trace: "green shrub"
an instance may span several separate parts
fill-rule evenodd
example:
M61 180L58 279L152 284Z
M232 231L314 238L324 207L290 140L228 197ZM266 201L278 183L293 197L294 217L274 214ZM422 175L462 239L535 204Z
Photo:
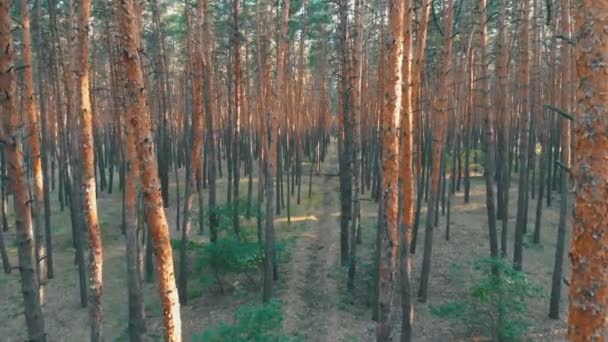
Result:
M446 319L458 319L464 321L479 332L496 341L516 341L526 332L528 325L523 316L527 311L527 299L535 296L540 293L540 288L530 283L525 273L514 270L506 260L488 258L477 261L473 269L481 274L481 278L468 289L467 297L460 301L447 303L437 306L431 306L431 313L438 317Z
M214 284L218 284L222 293L224 289L224 278L227 274L248 272L257 270L263 259L263 251L259 244L255 242L240 241L233 238L218 239L215 243L202 245L196 249L196 257L194 273L203 287L208 287Z
M204 331L202 334L194 336L194 341L201 342L221 342L225 341L236 342L265 342L288 341L288 338L280 333L284 317L282 312L280 303L277 301L272 301L266 304L261 304L245 306L237 309L234 316L235 320L235 324L228 324L222 323L218 326Z
M209 222L209 215L214 212L218 221L218 231L220 236L231 237L236 238L236 234L233 228L233 218L237 208L234 203L217 206L212 210L208 208L204 209L203 214L205 222ZM247 218L256 217L263 214L257 202L252 202L250 214L247 211L248 207L246 199L239 199L238 206L238 216ZM240 238L244 240L257 240L257 229L256 225L249 222L250 224L245 223L240 225Z

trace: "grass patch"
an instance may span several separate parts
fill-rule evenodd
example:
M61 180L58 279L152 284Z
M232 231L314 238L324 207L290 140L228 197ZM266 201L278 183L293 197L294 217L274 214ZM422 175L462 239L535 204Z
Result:
M222 323L215 327L205 330L201 334L193 336L193 341L200 342L221 342L225 341L238 342L257 342L294 341L290 337L281 333L284 316L281 305L278 301L274 300L267 303L242 306L234 312L234 324L228 324Z
M475 330L494 341L514 341L522 337L529 325L524 316L527 311L527 300L540 295L541 288L529 282L525 273L514 270L506 260L502 259L483 258L474 263L474 270L481 275L469 288L467 294L463 299L436 306L431 306L431 313L439 318L464 321Z

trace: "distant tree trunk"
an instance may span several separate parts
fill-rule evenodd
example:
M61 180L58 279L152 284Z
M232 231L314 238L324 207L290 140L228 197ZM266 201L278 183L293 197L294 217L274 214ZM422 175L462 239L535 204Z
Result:
M498 212L502 218L501 239L501 255L506 257L507 251L508 208L510 183L509 174L510 163L509 156L509 117L507 109L508 88L508 68L506 32L507 28L506 0L499 0L498 47L498 54L496 64L496 71L498 87L507 93L496 97L496 106L498 122L497 147L498 187Z
M239 0L233 0L233 17L234 31L233 35L234 51L233 57L234 59L234 103L233 107L234 117L234 130L232 146L233 170L229 170L233 173L233 218L232 216L233 229L238 239L240 239L240 220L239 205L240 165L241 121L242 107L242 93L243 77L241 65L241 34L239 31Z
M350 116L354 114L351 113L351 67L349 61L348 16L349 0L340 0L339 5L339 22L338 26L339 34L339 40L338 44L340 63L340 93L339 95L341 99L339 113L340 113L343 127L343 139L342 150L340 154L340 193L341 197L340 242L341 265L344 266L348 264L349 258L349 223L351 219L352 203L352 161L353 129Z
M570 133L571 129L569 120L563 119L561 123L561 158L560 163L562 164L560 214L558 225L556 247L550 299L549 317L555 319L559 318L559 310L561 295L561 288L563 272L563 263L566 239L566 231L570 213L570 188L569 175L567 172L570 168L570 162L571 158L570 153L571 138ZM562 86L561 89L561 109L570 114L571 108L573 89L571 85L572 79L570 71L571 65L571 54L570 45L563 39L561 49L562 62L561 69ZM570 6L570 0L561 0L561 19L562 33L566 39L571 39ZM608 10L607 6L604 10Z
M480 19L481 25L480 32L481 36L480 49L481 78L482 86L480 97L482 115L484 119L485 139L485 145L486 149L485 160L484 174L486 186L486 205L488 220L488 227L490 243L490 254L492 258L498 258L499 252L496 218L496 198L495 169L495 160L494 129L495 125L494 120L494 109L490 109L490 100L489 96L490 90L489 83L488 62L486 53L488 42L487 13L487 0L479 0L479 8L482 14Z
M4 238L4 230L0 228L0 252L2 260L4 274L10 274L12 270L11 269L10 261L8 255ZM4 211L3 213L2 212L3 216L5 215Z
M157 86L159 94L159 112L158 145L159 151L157 152L159 173L164 206L169 207L169 172L171 160L170 159L170 141L168 125L171 104L169 91L170 91L165 53L165 47L159 8L158 7L158 0L150 1L152 15L152 19L154 26L154 36L157 47L157 52L154 57L154 61L156 65L157 79Z
M399 135L397 125L401 112L402 100L402 83L403 43L404 29L403 22L406 2L398 0L389 0L388 5L389 22L384 49L386 49L386 71L383 106L381 114L381 136L382 152L381 207L379 233L378 258L378 316L376 328L376 341L391 341L391 315L396 272L398 265L398 253L399 241L398 224L399 216L398 211L399 145Z
M209 155L206 167L208 175L208 185L209 189L208 200L209 221L210 241L215 242L218 236L219 220L216 204L216 163L218 159L215 154L220 154L216 149L216 145L215 116L218 111L216 111L214 72L211 55L213 49L209 21L210 15L207 9L207 1L205 0L202 4L205 15L203 19L202 55L203 59L203 92L204 102L207 145Z
M8 232L9 228L7 216L8 204L7 205L8 199L8 187L10 184L7 174L7 165L6 154L3 148L0 155L1 161L0 169L1 185L0 204L1 208L2 218L2 226L1 228L3 232Z
M29 140L31 152L31 169L33 181L32 215L34 220L35 236L35 251L38 277L39 281L41 301L44 301L44 286L46 282L47 273L46 260L45 228L44 223L44 189L41 155L41 133L38 120L37 101L34 95L33 72L32 47L29 12L29 1L22 0L21 5L21 23L23 27L23 62L26 66L23 71L24 85L25 108L29 122Z
M545 117L547 113L541 113L540 142L542 150L540 160L539 181L537 202L535 222L534 237L533 239L534 243L540 243L541 237L540 233L542 212L545 196L545 192L550 191L550 188L546 188L547 171L551 169L548 165L548 160L550 159L551 147L549 136L552 120ZM547 90L549 103L556 103L556 81L557 65L556 61L557 57L557 38L553 37L551 45L549 72L549 85ZM552 118L556 115L553 113L548 113ZM543 109L544 112L548 111Z
M438 198L439 192L439 182L444 139L449 108L448 107L448 90L450 83L452 52L453 0L447 0L445 8L446 12L445 30L444 32L445 42L443 54L443 67L440 82L443 90L437 100L436 106L433 111L434 116L435 130L432 135L432 160L431 183L431 195L428 202L427 216L427 220L425 224L425 241L423 259L421 273L420 287L418 293L418 300L422 302L426 302L428 294L428 285L430 277L430 272L433 242L433 227L435 211L435 204Z
M403 58L401 83L402 87L402 99L400 125L399 168L399 187L401 194L399 201L400 222L399 241L399 261L401 292L401 307L402 311L401 328L401 342L408 342L412 340L413 307L411 301L411 287L410 283L411 271L411 264L409 250L409 246L411 238L411 232L414 221L415 188L414 163L414 137L412 97L411 83L412 79L412 39L411 10L413 6L413 1L405 1L403 16Z
M48 122L49 114L44 97L42 95L44 92L44 84L49 84L44 82L42 68L43 61L49 56L43 50L43 31L41 21L41 7L40 2L36 0L35 4L36 8L34 19L38 24L36 27L37 48L41 51L40 55L40 59L37 64L37 71L39 75L38 82L38 90L41 100L40 104L41 114L41 132L45 132L42 139L43 148L41 151L41 159L43 174L42 173L44 215L45 231L44 238L45 236L45 258L44 263L46 267L46 278L51 279L54 277L54 266L52 248L51 219L50 196L48 182L52 177L49 173L49 167L48 152L53 150L51 146L55 143L53 135L49 138ZM50 125L54 126L52 120Z
M469 90L467 100L468 101L466 110L464 127L466 131L464 143L465 152L464 156L465 160L464 173L464 203L469 203L470 199L470 166L472 142L473 128L474 122L473 115L475 107L474 87L475 71L475 59L473 45L473 40L475 36L475 30L473 29L470 34L467 48L468 70L468 82Z
M523 17L523 26L521 36L521 51L522 55L519 78L520 98L521 103L520 118L520 126L519 161L519 175L518 194L517 213L515 229L515 236L513 262L514 269L518 270L522 270L523 266L523 241L527 223L527 214L528 180L528 161L530 114L530 105L529 101L530 91L530 72L529 68L530 64L529 39L530 33L530 0L524 0L522 13Z
M126 100L128 105L132 105L135 110L129 112L128 121L135 135L135 140L137 144L138 164L144 197L146 220L154 246L159 283L159 293L163 309L163 315L166 341L182 341L179 299L174 277L172 249L170 241L168 224L165 216L160 186L150 119L145 96L145 89L139 54L140 43L139 38L139 29L132 0L115 0L119 25L119 32L122 38L123 60L126 69L125 76L128 85Z
M577 102L573 134L573 176L576 187L574 198L575 205L570 254L570 259L572 266L569 294L570 301L568 323L568 338L572 341L602 341L605 337L607 322L605 318L608 312L608 262L605 248L608 243L607 221L608 217L607 203L608 199L608 171L605 157L608 149L608 114L605 106L608 84L605 77L607 66L600 60L605 55L608 36L605 29L608 25L608 0L582 0L578 8L575 19L577 36L576 55L576 67L578 79Z
M359 199L360 191L360 177L362 156L361 151L361 131L362 77L363 39L363 31L362 16L363 0L356 0L354 19L355 23L353 36L355 49L353 56L353 76L351 80L352 84L352 99L351 126L353 133L353 144L352 183L352 199L351 222L349 234L349 266L347 284L348 289L354 289L354 282L356 267L356 256L357 234L359 230L360 220L360 203Z
M28 336L29 341L46 341L44 321L41 308L38 278L36 270L35 250L33 244L34 238L32 228L32 223L26 173L25 171L19 117L15 104L15 80L13 62L14 51L11 31L10 2L2 0L0 4L0 45L4 47L0 52L0 91L3 95L3 99L0 103L3 114L1 138L3 142L7 165L8 175L12 189L14 204L18 251L18 261L21 280L21 289L24 301L24 311Z
M422 12L420 16L420 25L418 31L417 39L416 56L413 62L412 69L412 95L413 109L414 113L413 118L415 151L414 153L417 182L416 206L410 249L410 253L414 255L416 248L416 244L419 226L424 186L424 177L425 171L424 166L425 162L424 153L425 151L423 138L424 132L421 121L422 117L421 82L425 68L425 53L427 32L428 24L432 2L432 0L426 0L423 4Z
M188 301L187 284L188 276L190 272L187 253L189 241L189 236L191 228L191 221L190 219L194 195L196 190L196 181L197 175L201 166L201 162L203 139L203 105L201 96L202 92L202 62L203 64L201 33L203 29L204 11L205 7L202 0L198 4L196 16L196 27L194 31L198 38L194 43L194 50L190 59L193 65L194 74L192 78L192 94L194 106L191 135L193 141L191 151L190 160L187 164L187 182L185 190L183 221L183 226L181 232L180 261L179 278L179 293L180 303L185 305Z
M79 94L80 114L80 136L78 140L80 150L81 166L81 194L85 220L88 233L89 257L89 280L89 311L91 327L91 341L103 341L103 313L101 303L103 291L103 250L100 229L97 212L93 128L93 120L89 89L89 45L88 41L90 10L90 0L82 0L79 7L78 38L77 60L79 64L77 73Z

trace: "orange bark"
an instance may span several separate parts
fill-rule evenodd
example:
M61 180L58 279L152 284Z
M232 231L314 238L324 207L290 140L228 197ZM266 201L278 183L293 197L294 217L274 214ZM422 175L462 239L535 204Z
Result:
M399 185L401 190L400 205L400 228L400 266L402 317L401 342L412 340L411 326L413 317L413 308L411 303L410 282L411 266L409 248L414 220L414 205L415 201L414 188L415 184L414 169L414 134L412 96L412 51L411 12L412 1L406 1L406 6L403 16L403 42L402 89L402 100L400 124L400 142L399 153L400 157L399 166Z
M607 161L608 141L608 110L606 106L608 99L607 67L604 61L608 60L608 36L605 29L608 25L608 0L583 0L576 14L576 32L578 32L576 48L576 69L578 77L577 108L573 125L573 175L576 186L574 196L575 203L570 255L572 267L569 294L570 299L568 337L572 341L606 341L608 306L608 252L605 248L608 244L608 165Z
M378 267L379 281L378 318L376 330L377 341L389 341L391 337L391 309L393 298L399 241L398 236L398 174L399 140L397 127L401 111L402 97L403 30L403 20L406 2L398 0L390 0L389 5L389 24L386 41L387 63L384 90L384 103L381 118L382 160L382 181L381 188L382 200L381 236Z
M46 262L45 258L46 252L45 246L44 213L44 197L40 133L40 128L38 120L38 115L36 99L34 95L32 47L29 12L29 0L22 0L22 4L21 8L22 14L23 36L23 61L26 66L23 73L24 81L25 110L28 116L30 127L29 139L32 157L31 163L33 182L33 215L35 225L37 270L40 284L41 284L41 296L43 296L43 285L46 281Z
M0 45L4 48L0 49L0 92L2 96L0 102L0 108L3 117L0 135L0 139L3 144L6 157L8 175L12 187L18 248L18 261L21 280L21 286L24 302L24 311L29 341L45 341L44 322L42 314L36 271L31 216L27 177L24 162L19 117L18 113L15 107L15 79L13 63L14 52L11 30L11 22L9 1L0 0Z
M129 112L129 124L135 135L142 188L145 206L146 221L150 231L153 243L159 281L159 292L163 309L163 315L166 340L171 341L182 341L179 300L175 280L172 252L168 226L164 211L157 166L151 120L146 102L144 81L141 67L141 63L138 51L140 46L139 35L140 29L136 20L133 0L115 0L116 5L123 50L122 56L126 71L125 75L127 83L127 104L133 104L134 110Z
M196 18L196 27L195 31L198 38L194 42L194 50L190 58L193 66L194 74L192 78L192 93L194 109L192 122L193 124L193 143L191 152L186 191L184 202L184 212L180 255L179 284L180 299L182 304L187 304L187 281L189 271L187 249L191 223L190 216L194 194L196 189L196 180L198 172L201 166L201 160L203 141L203 117L202 88L202 71L203 59L201 34L203 30L204 10L204 0L200 0L198 4Z
M103 292L103 249L97 211L94 150L93 131L93 120L89 89L89 65L88 61L89 49L88 39L90 11L90 0L82 0L80 4L77 58L78 64L78 79L80 114L80 129L79 146L82 170L82 199L88 233L90 271L89 298L89 311L91 327L91 341L103 341L102 327L103 315L101 300Z
M413 62L412 79L412 98L414 114L413 117L413 121L414 133L416 136L415 142L417 146L415 156L416 173L419 177L422 167L421 163L422 147L422 128L421 123L422 111L421 102L422 104L420 93L422 76L424 75L425 65L425 54L427 31L432 0L426 0L423 6L422 13L418 30L416 57Z
M401 222L409 227L413 224L414 212L413 213L414 188L413 165L413 119L412 94L412 46L411 23L411 15L409 9L411 3L406 0L406 8L403 21L404 28L403 43L404 50L403 54L402 75L402 103L400 117L401 132L399 154L400 154L399 173L399 178L403 191L403 205L401 213Z

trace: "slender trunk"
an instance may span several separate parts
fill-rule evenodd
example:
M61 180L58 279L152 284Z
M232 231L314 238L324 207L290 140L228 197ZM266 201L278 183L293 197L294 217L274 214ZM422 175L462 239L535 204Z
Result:
M520 115L520 128L521 132L519 150L519 175L517 213L515 229L515 239L514 246L513 265L516 270L522 270L523 266L523 240L527 223L526 208L528 193L528 162L530 106L529 100L530 90L529 86L530 82L530 73L529 69L530 57L529 53L530 9L530 0L524 0L523 5L523 27L521 37L521 44L522 60L520 70L519 80L521 108Z
M570 214L570 181L567 171L570 167L570 150L571 146L570 125L570 121L563 119L561 123L561 158L560 163L562 163L560 212L557 235L557 240L555 254L550 300L549 317L555 319L559 318L559 310L561 295L561 288L563 272L563 263L565 248L567 226ZM571 112L572 94L574 93L571 85L572 77L570 72L571 64L571 56L570 45L562 41L561 54L562 58L561 73L562 84L561 93L561 108L566 112ZM571 36L570 9L570 0L561 0L561 16L562 34L569 40Z
M425 241L423 259L421 273L420 287L418 293L418 300L422 302L426 302L428 294L428 287L430 276L431 261L433 242L433 227L435 211L435 204L438 198L439 192L439 183L441 164L441 157L443 149L446 122L448 117L448 90L451 78L452 44L453 8L453 0L447 0L446 4L445 41L443 56L443 67L440 81L444 90L437 100L436 107L433 111L435 124L435 131L432 136L432 166L430 200L429 198L427 213L427 220L425 226Z
M11 30L11 20L9 8L9 1L0 1L0 45L4 47L0 53L0 77L3 81L0 85L0 92L5 96L0 105L4 114L1 131L7 165L9 179L12 186L18 247L18 262L21 279L21 289L24 301L24 311L28 336L29 341L46 341L45 327L41 307L38 278L36 272L35 250L33 244L34 238L33 234L31 213L29 205L30 201L27 188L27 181L24 163L19 119L15 104L15 78L13 64L14 51Z
M411 301L411 264L409 250L409 246L411 238L411 231L414 221L414 199L415 193L414 158L414 134L411 80L412 82L412 56L411 9L414 1L406 1L403 16L403 53L402 76L402 100L400 124L399 169L399 189L401 193L399 200L400 221L399 242L399 262L401 293L401 305L402 313L400 342L408 342L412 340L413 307Z
M484 174L486 186L486 203L490 244L490 254L492 258L498 258L499 254L498 249L498 244L496 208L495 160L494 129L494 109L490 108L488 63L486 51L488 43L487 14L487 0L480 0L479 5L481 12L481 28L480 32L481 36L480 53L482 88L480 98L481 108L485 123L485 145L486 149L485 160Z
M197 175L201 166L201 162L203 139L203 105L201 96L202 92L201 78L203 58L202 57L202 42L200 38L194 42L194 49L191 59L193 66L194 74L192 80L192 93L194 106L191 135L193 143L192 145L190 159L186 166L187 182L185 190L183 221L183 226L181 231L180 264L178 284L180 303L185 305L188 301L187 282L189 273L188 256L187 252L191 227L191 222L190 218L193 203L193 199L196 189L196 181ZM204 12L204 7L203 0L198 3L196 18L196 27L194 31L198 33L196 37L200 37L203 28Z
M25 110L27 114L29 122L29 141L31 152L31 169L33 181L32 202L32 214L34 223L35 239L35 251L37 267L37 272L39 281L41 301L44 301L44 286L47 276L46 243L44 220L44 187L43 178L41 140L41 133L38 119L37 102L34 92L32 47L29 12L29 1L21 0L21 22L23 29L23 46L22 50L23 62L27 67L23 71L24 84Z
M397 125L401 112L403 87L402 82L403 44L404 30L403 21L405 13L405 1L390 0L388 4L389 25L385 42L387 69L384 90L384 101L381 116L382 168L381 193L382 209L380 217L378 255L378 316L376 328L376 341L391 341L391 315L396 273L399 266L398 261L399 238L398 227L399 216L398 212L399 208L398 198L399 192L398 182L399 178L399 137Z
M92 106L90 101L89 86L89 44L88 40L90 11L90 0L83 0L79 5L78 40L77 60L79 68L77 74L78 81L80 112L80 136L78 140L81 160L81 196L86 226L88 233L89 257L89 311L91 327L91 341L103 341L102 325L103 321L103 313L101 303L103 291L103 251L100 228L97 214L95 168Z
M233 0L233 15L234 33L233 37L234 41L234 52L233 56L234 60L234 103L233 107L234 117L234 128L232 152L233 168L230 172L233 172L233 214L232 220L233 228L237 237L240 238L239 188L240 182L240 153L241 131L242 98L243 78L241 66L241 37L239 31L239 0Z
M125 77L128 85L127 90L127 103L132 104L136 110L129 112L128 122L133 130L137 144L138 164L144 197L146 220L154 246L154 250L159 281L159 293L163 309L164 326L167 341L182 341L179 299L174 277L172 249L170 242L169 229L165 215L160 187L156 158L151 127L151 121L146 102L144 85L140 59L138 51L140 47L139 34L140 30L139 23L134 19L136 17L133 0L116 0L115 4L118 10L119 31L123 44L123 61L126 70Z
M361 97L362 79L362 64L361 60L363 57L363 33L362 14L363 0L355 0L355 27L353 36L355 48L353 58L352 99L351 127L353 131L353 155L354 159L352 165L352 201L351 222L349 234L349 266L347 284L348 289L354 289L354 282L356 267L356 256L357 234L360 228L360 203L359 199L360 191L360 177L362 157L361 150L361 107L362 101Z

